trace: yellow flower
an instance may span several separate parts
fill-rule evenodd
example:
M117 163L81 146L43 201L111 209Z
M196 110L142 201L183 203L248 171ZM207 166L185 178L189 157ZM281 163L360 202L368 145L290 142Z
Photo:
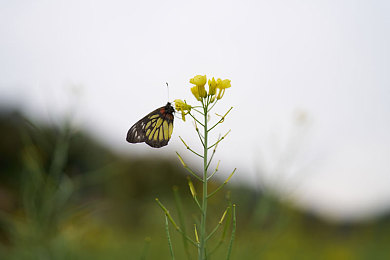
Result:
M200 87L204 87L205 83L206 85L207 79L206 75L202 76L203 75L199 75L195 76L196 77L190 79L190 83L194 84L195 85Z
M185 102L180 99L176 99L175 101L174 99L175 105L175 109L180 112L182 116L182 120L185 121L185 115L186 115L190 112L191 108L192 107Z
M177 110L190 111L192 107L186 103L187 102L180 100L182 99L176 99L175 101L174 99L175 105L175 107Z
M209 78L208 83L209 87L209 91L208 93L210 96L215 95L217 86L217 82L214 78L214 76L211 81Z
M219 79L217 81L217 87L219 90L217 97L217 99L221 99L223 96L225 92L226 87L227 88L230 88L231 86L231 81L228 79L223 80Z
M218 88L223 89L230 88L231 86L231 80L228 79L222 80L219 79L220 81Z
M201 101L201 99L198 92L198 88L197 86L193 86L191 89L192 94L193 94L198 101Z
M200 98L205 98L207 95L207 93L204 86L206 84L207 80L207 79L206 75L202 76L203 75L198 75L193 78L190 79L190 83L195 84L195 86L191 88L191 91L196 98L196 99L200 101L202 99Z

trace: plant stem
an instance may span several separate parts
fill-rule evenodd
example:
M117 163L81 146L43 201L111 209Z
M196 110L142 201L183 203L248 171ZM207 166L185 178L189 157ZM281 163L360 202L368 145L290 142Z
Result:
M200 249L199 260L205 260L206 258L206 228L207 206L207 172L208 158L207 154L208 150L208 131L207 127L208 111L208 103L206 100L205 104L202 100L202 103L204 111L204 151L203 157L204 161L203 182L203 186L202 209L201 226L200 235Z
M170 251L171 259L173 260L175 259L173 251L172 244L169 232L169 228L168 217L166 214L165 219L165 225L168 241L168 243Z
M187 256L187 259L189 260L191 259L188 245L188 241L186 239L186 230L185 223L182 211L182 204L179 192L177 186L174 186L173 188L176 206L178 214L180 226L183 232L182 237L184 248L184 250Z

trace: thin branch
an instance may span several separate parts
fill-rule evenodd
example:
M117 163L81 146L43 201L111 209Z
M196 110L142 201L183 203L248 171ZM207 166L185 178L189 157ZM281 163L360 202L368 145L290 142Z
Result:
M158 204L162 209L167 216L170 221L174 226L176 230L179 230L180 229L175 222L171 216L169 212L164 205L160 202L158 198L155 199Z
M218 171L219 163L220 165L220 159L217 164L217 166L213 173L207 178L207 181L212 178L214 174Z
M206 171L208 169L211 162L213 158L217 148L218 144L214 147L214 148L213 152L208 163L206 167ZM220 135L219 134L218 139L220 139Z
M222 117L215 125L208 129L208 133L210 131L220 123L223 122L228 113L234 108L232 107L225 113L226 114L222 116Z
M227 220L226 219L224 227L219 241L217 245L211 250L209 255L211 256L212 254L218 250L220 246L224 243L227 232L230 225L232 221L232 214L231 210L232 206L230 201L228 206L230 210L228 211Z
M195 154L202 158L203 158L203 156L197 153L190 148L184 141L181 137L180 135L179 137L180 139L186 147L186 148Z
M193 172L192 169L189 168L184 161L178 152L176 152L176 153L178 157L178 158L182 164L185 169L193 176L200 181L203 182L203 179L202 179Z
M176 206L179 219L179 223L181 228L182 229L184 234L188 233L186 231L185 223L182 210L182 204L178 189L178 187L174 185L173 189L175 201ZM185 235L182 235L183 244L184 246L184 250L187 256L187 259L190 260L191 258L190 252L189 251L188 242L185 237Z
M198 135L203 147L205 146L204 144L204 140L203 142L202 137L200 133L198 128L196 126L196 131L198 134Z
M180 229L176 230L181 234L192 244L196 247L198 247L197 243L190 238Z
M190 189L191 194L194 200L198 206L201 211L202 211L202 208L197 198L197 194L194 186L189 176L187 178L189 187Z
M235 210L236 206L237 205L233 204L233 226L232 231L231 238L228 249L227 260L231 259L230 258L231 253L232 249L232 246L235 238L236 224L236 212Z
M197 245L192 239L187 236L175 222L169 212L165 207L159 200L157 197L156 199L155 199L159 206L161 207L169 221L172 223L176 230L180 233L191 243L195 246L197 246Z
M209 113L216 104L218 100L219 99L216 99L214 104L208 109L208 111Z
M221 137L218 141L206 149L209 149L215 146L227 136L231 131L230 129L225 135Z
M225 186L234 174L236 170L236 167L233 171L225 181L224 183L220 185L217 189L208 195L207 198L210 198L211 197L218 192L221 188Z
M207 100L207 111L209 111L209 109L208 108L211 103L212 97L211 95L208 95Z
M168 218L166 214L165 221L165 228L168 240L168 243L170 251L171 259L173 260L175 259L172 246L171 240L169 232L169 229Z
M191 109L195 111L204 116L204 113L196 109L193 108L195 107L191 107Z
M210 234L206 237L206 241L210 239L222 224L225 217L229 209L229 206L224 212L220 220L217 225Z
M195 201L200 210L202 210L202 208L197 198L198 197L194 197L194 201Z
M204 127L204 124L202 123L197 119L190 113L188 113L191 117L201 125Z
M196 241L199 245L199 238L196 226L196 224L194 224L194 230Z

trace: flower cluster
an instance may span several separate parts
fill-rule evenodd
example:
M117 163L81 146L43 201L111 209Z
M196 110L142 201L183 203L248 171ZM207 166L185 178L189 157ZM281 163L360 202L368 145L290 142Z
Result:
M213 103L216 99L218 100L222 98L225 92L225 89L231 87L231 82L229 79L221 80L219 77L216 81L214 77L210 80L208 80L209 90L208 92L206 91L205 86L207 79L206 75L202 76L203 75L198 75L191 79L190 78L190 83L196 85L192 87L191 90L192 93L198 101L200 101L205 98L210 97L210 103ZM216 95L217 91L218 89L218 94Z
M207 81L206 75L202 76L203 75L198 75L190 79L190 83L195 85L191 87L191 91L195 98L203 103L210 104L222 98L225 92L225 89L231 87L231 81L228 79L223 80L219 78L216 81L214 77L212 79ZM183 121L185 121L185 115L189 114L191 110L192 106L188 104L184 101L180 99L175 99L175 107L176 111L180 112L182 116ZM205 86L208 81L209 88L206 92Z
M191 106L189 105L184 101L180 99L176 99L175 101L174 99L175 105L175 107L176 111L180 112L182 116L182 120L185 121L185 115L187 115L191 110Z

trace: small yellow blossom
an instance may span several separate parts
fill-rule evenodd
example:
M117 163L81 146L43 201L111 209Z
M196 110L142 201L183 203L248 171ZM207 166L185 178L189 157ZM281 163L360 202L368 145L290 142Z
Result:
M231 86L231 81L228 79L223 80L219 79L217 81L217 87L219 90L217 97L217 99L221 99L223 96L225 92L226 87L227 88L230 88Z
M209 79L208 82L209 87L209 91L208 93L210 96L215 95L217 86L217 82L213 76L212 80Z
M191 91L196 98L196 99L200 101L202 99L200 98L205 98L207 95L207 93L204 87L207 81L207 79L206 75L202 76L203 75L198 75L193 78L190 79L190 83L195 84L195 86L191 88Z
M176 99L175 101L174 99L175 105L175 107L177 110L190 111L192 107L190 106L192 105L189 105L184 101L180 99Z
M190 79L190 83L194 84L195 85L200 87L204 87L205 83L206 85L207 79L206 75L202 76L203 75L199 75L195 76L196 77Z
M218 88L223 89L230 88L231 86L231 80L227 79L223 80L222 79L218 86Z
M203 87L195 86L193 86L191 89L192 94L193 94L198 101L201 101L201 99L207 96L207 93L203 85Z
M192 94L193 94L198 101L201 101L201 97L199 95L198 88L197 86L193 86L191 89Z
M190 112L191 108L192 107L185 102L180 99L176 99L175 101L174 99L175 105L175 109L180 112L182 116L182 120L185 121L185 115L186 115Z

